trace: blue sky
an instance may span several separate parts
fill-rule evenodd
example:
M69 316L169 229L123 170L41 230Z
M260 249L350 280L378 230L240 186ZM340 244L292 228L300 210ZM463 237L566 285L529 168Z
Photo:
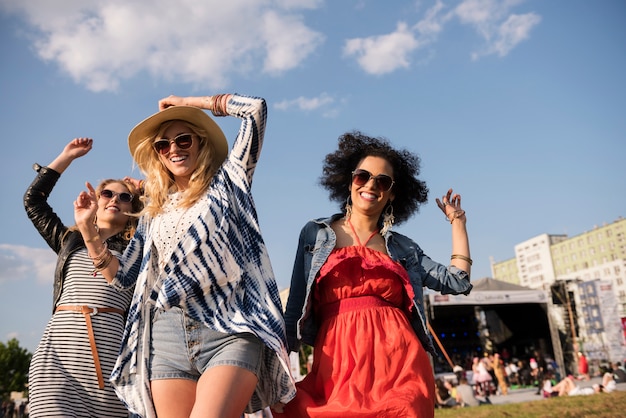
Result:
M515 244L543 233L576 235L625 215L626 95L626 3L621 0L518 0L394 1L354 0L196 1L134 0L86 1L0 0L0 90L4 102L0 116L4 136L0 208L0 342L16 337L24 347L33 352L51 314L54 256L26 217L21 196L34 177L32 163L48 164L74 136L94 137L94 150L67 169L49 199L67 225L73 224L72 202L86 181L95 182L107 177L139 176L128 153L126 135L137 122L157 110L157 100L168 95L204 95L231 92L265 97L269 107L266 140L253 187L260 220L280 288L288 287L299 229L307 220L335 213L338 207L317 184L324 156L335 149L337 137L355 128L371 135L387 137L394 145L414 151L423 159L421 177L430 188L430 199L411 220L394 228L414 238L429 256L447 264L451 249L450 229L434 201L451 187L463 195L474 262L472 280L491 276L490 262L513 258ZM230 139L235 136L239 121L229 117L218 121Z

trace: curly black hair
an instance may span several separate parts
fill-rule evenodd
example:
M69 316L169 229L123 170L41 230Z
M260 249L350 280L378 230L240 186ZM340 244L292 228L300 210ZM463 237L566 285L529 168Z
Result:
M330 199L339 202L341 211L345 214L345 205L350 193L349 187L352 181L352 172L363 159L368 156L382 157L393 166L394 180L393 190L395 195L393 203L394 215L396 224L402 223L419 211L419 206L427 201L429 191L425 183L417 178L420 170L420 161L419 156L407 150L397 150L391 146L387 139L380 137L370 137L357 130L340 135L338 143L338 149L324 158L323 173L318 183L330 192Z

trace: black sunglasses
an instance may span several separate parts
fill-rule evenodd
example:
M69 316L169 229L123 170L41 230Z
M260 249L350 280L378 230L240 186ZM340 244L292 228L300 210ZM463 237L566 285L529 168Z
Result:
M125 192L119 193L112 191L108 189L104 189L100 192L100 196L108 199L112 199L114 196L118 196L119 201L126 203L128 203L132 201L133 197L133 195L129 193Z
M186 149L190 148L193 142L193 134L185 133L186 134L181 134L170 140L168 139L162 139L158 140L153 143L153 148L159 153L163 155L169 153L171 146L172 142L175 142L177 147L181 149Z
M352 172L352 180L354 184L360 187L365 185L370 179L374 179L379 189L384 192L389 191L392 187L395 182L390 176L384 174L380 174L374 177L369 171L361 169L357 169Z

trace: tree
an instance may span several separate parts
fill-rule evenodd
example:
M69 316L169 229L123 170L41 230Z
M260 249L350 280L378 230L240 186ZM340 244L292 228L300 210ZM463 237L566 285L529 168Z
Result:
M12 391L23 392L27 388L29 366L31 360L32 354L25 349L20 348L18 340L14 338L5 344L0 341L0 398L3 400L8 400Z

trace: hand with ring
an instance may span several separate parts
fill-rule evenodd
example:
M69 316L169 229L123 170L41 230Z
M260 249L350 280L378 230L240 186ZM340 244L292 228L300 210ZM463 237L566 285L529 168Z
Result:
M436 202L438 206L444 214L449 221L451 216L453 216L457 213L465 213L461 207L461 196L458 194L453 194L453 189L449 189L447 193L440 199L436 197ZM459 215L458 217L463 215Z

